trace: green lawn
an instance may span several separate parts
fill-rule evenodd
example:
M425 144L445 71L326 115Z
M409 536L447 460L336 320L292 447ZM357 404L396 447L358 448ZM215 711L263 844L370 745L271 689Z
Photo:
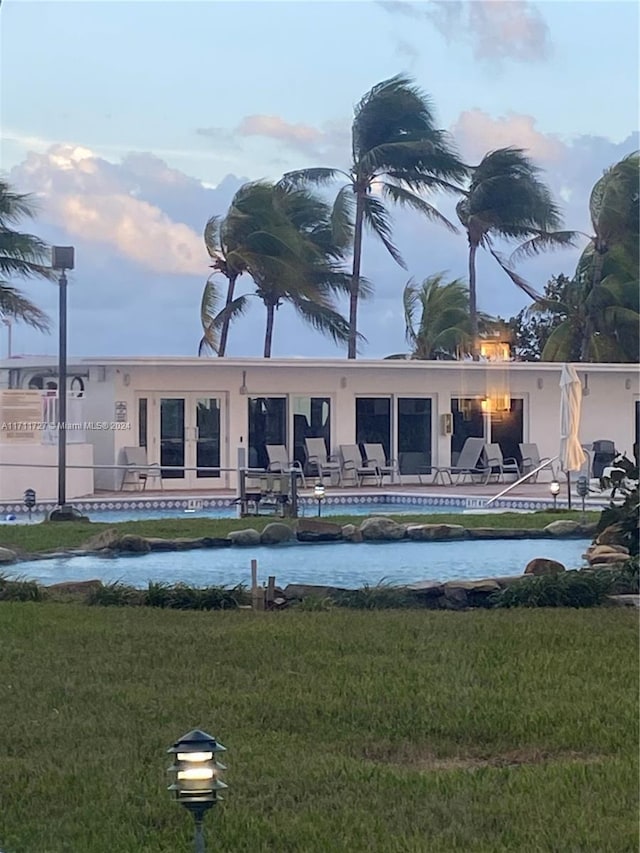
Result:
M250 527L261 530L266 524L278 519L268 517L236 519L180 518L170 519L130 521L117 524L95 523L39 523L31 525L0 525L0 546L15 548L26 553L64 548L80 547L92 536L106 529L115 527L124 532L164 538L185 537L225 537L230 531ZM434 523L461 524L467 527L491 527L539 529L553 521L564 519L581 521L582 513L573 511L554 512L483 514L420 514L392 515L400 523ZM359 524L364 520L364 516L330 516L323 520L343 524L352 523ZM600 513L586 513L586 521L590 523L598 520Z
M228 747L228 799L206 822L211 853L284 853L480 851L619 853L638 850L638 664L637 615L621 609L445 612L329 612L325 613L173 612L144 609L96 609L73 605L1 603L0 616L0 849L6 853L178 853L191 850L191 819L166 793L167 745L196 725L216 735Z

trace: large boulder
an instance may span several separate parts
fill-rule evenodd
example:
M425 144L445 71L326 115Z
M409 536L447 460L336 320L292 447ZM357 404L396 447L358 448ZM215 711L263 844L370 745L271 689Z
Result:
M583 531L582 526L577 522L569 520L557 520L545 526L544 531L553 536L563 537L580 535Z
M86 598L90 594L103 586L102 581L98 579L93 579L82 581L71 581L52 584L47 587L47 592L52 596L61 598L72 597L82 597Z
M407 585L406 589L414 595L421 597L437 597L443 593L443 583L438 581L432 581L428 580Z
M583 556L590 565L625 563L629 556L629 550L625 546L613 545L598 545L594 544L589 547Z
M116 548L116 544L119 540L121 535L119 531L115 528L109 528L102 531L89 539L85 544L85 549L90 551L113 550Z
M546 575L556 575L566 570L563 564L553 559L541 557L531 559L524 570L524 574L537 576Z
M234 546L241 546L245 547L250 546L259 546L261 541L259 532L252 528L248 528L230 532L227 537Z
M325 598L346 591L345 589L336 587L306 584L288 584L283 591L283 597L287 600L302 600L308 597L312 597Z
M383 541L394 541L403 539L406 534L406 530L405 526L387 517L380 516L365 519L360 526L360 531L364 540Z
M624 535L621 524L615 523L605 528L597 537L596 544L601 545L611 545L622 544Z
M204 547L204 540L201 538L186 538L166 539L154 537L150 537L146 539L151 551L179 551L195 549Z
M494 540L498 539L511 540L536 539L548 538L548 534L544 530L520 528L488 528L478 527L467 529L468 538L474 540Z
M342 526L342 537L345 541L354 542L362 542L363 538L360 529L353 524L347 524Z
M439 524L412 524L407 526L406 530L406 534L409 539L419 541L442 541L464 539L467 535L467 530L461 525Z
M4 547L0 547L0 564L8 564L12 563L16 561L17 557L16 553L10 549Z
M628 560L628 556L620 553L612 552L598 554L597 553L588 558L589 564L594 567L603 567L609 565L622 565Z
M269 545L272 544L278 544L289 541L293 538L293 532L290 526L281 522L273 522L265 526L260 536L261 544Z
M116 543L116 550L127 553L147 553L151 550L149 543L146 538L135 534L123 534Z
M307 542L334 541L338 541L342 539L342 529L341 525L319 519L312 519L302 518L298 520L296 528L296 536L298 541Z

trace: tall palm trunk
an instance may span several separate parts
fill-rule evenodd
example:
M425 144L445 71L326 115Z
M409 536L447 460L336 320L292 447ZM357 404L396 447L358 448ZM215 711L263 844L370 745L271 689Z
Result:
M475 261L477 249L477 244L470 242L469 255L469 304L470 316L472 356L475 361L479 361L478 336L479 332L478 327L477 301L476 286L476 274Z
M218 354L219 357L225 357L230 321L230 317L226 316L222 324ZM225 305L227 309L233 300L235 284L238 277L238 273L231 273L228 278L228 285Z
M263 352L264 358L270 358L271 354L275 308L274 303L266 302L267 318L265 335L264 354Z
M361 261L364 215L364 189L357 188L354 230L354 251L350 294L349 333L348 350L348 359L356 359L357 327L357 315Z
M602 244L598 241L595 245L591 284L591 294L601 283L605 256L607 249L606 244ZM588 361L590 352L591 341L594 330L589 313L587 311L581 337L579 361L584 362ZM585 294L585 298L588 298L589 294Z

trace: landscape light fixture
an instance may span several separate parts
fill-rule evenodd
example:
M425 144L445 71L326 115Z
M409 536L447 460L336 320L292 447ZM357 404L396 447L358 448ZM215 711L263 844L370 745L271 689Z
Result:
M66 434L67 412L67 395L66 391L67 379L67 281L66 272L74 269L74 247L53 246L52 251L52 269L59 272L59 346L58 369L58 459L58 506L49 517L53 520L74 520L77 516L72 507L66 504Z
M27 509L29 517L29 521L31 521L32 515L32 511L36 504L36 494L35 490L29 488L24 491L24 504Z
M557 508L557 498L560 491L560 485L558 481L554 479L550 485L550 492L552 496L554 501L553 506L554 512Z
M322 501L325 497L325 485L321 482L317 482L314 487L314 496L317 501L318 505L318 517L322 516L321 515L321 507Z
M205 853L203 823L205 812L217 804L222 798L218 796L218 792L229 787L218 778L226 766L216 760L216 754L226 751L225 747L210 735L198 729L193 729L166 751L174 756L174 763L167 770L175 780L168 788L174 795L175 799L193 814L195 823L194 847L195 853Z

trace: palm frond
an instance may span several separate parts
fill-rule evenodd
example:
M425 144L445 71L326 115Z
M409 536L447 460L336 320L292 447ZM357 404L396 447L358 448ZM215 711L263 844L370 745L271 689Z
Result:
M21 293L6 282L0 280L0 315L20 321L42 332L50 332L50 321L48 316Z
M332 307L318 303L312 300L296 298L291 300L293 307L303 320L314 328L332 339L336 344L345 343L349 338L349 322ZM363 340L362 336L358 337Z
M400 253L391 240L391 233L392 233L389 214L382 203L372 195L366 195L363 200L364 221L367 226L381 241L391 256L403 269L407 268L405 263Z
M417 195L402 187L386 182L381 183L383 195L393 203L412 208L422 214L429 219L433 220L443 225L449 230L454 233L458 233L458 229L443 215L432 205Z
M549 249L571 246L575 246L577 237L579 236L580 232L566 230L557 232L538 232L534 237L522 244L510 255L509 262L511 264L523 259L533 257Z
M512 269L507 261L493 247L490 241L486 239L485 245L503 270L515 285L525 293L534 301L538 301L542 299L542 295L531 286L528 282Z
M355 202L352 184L347 184L340 189L336 196L331 212L331 229L333 241L338 246L346 249L352 245L354 233L354 210Z
M281 186L298 186L302 184L309 183L317 185L322 185L330 183L337 180L338 176L342 175L349 178L348 174L339 169L323 167L315 167L306 169L288 172L283 175L279 183Z

